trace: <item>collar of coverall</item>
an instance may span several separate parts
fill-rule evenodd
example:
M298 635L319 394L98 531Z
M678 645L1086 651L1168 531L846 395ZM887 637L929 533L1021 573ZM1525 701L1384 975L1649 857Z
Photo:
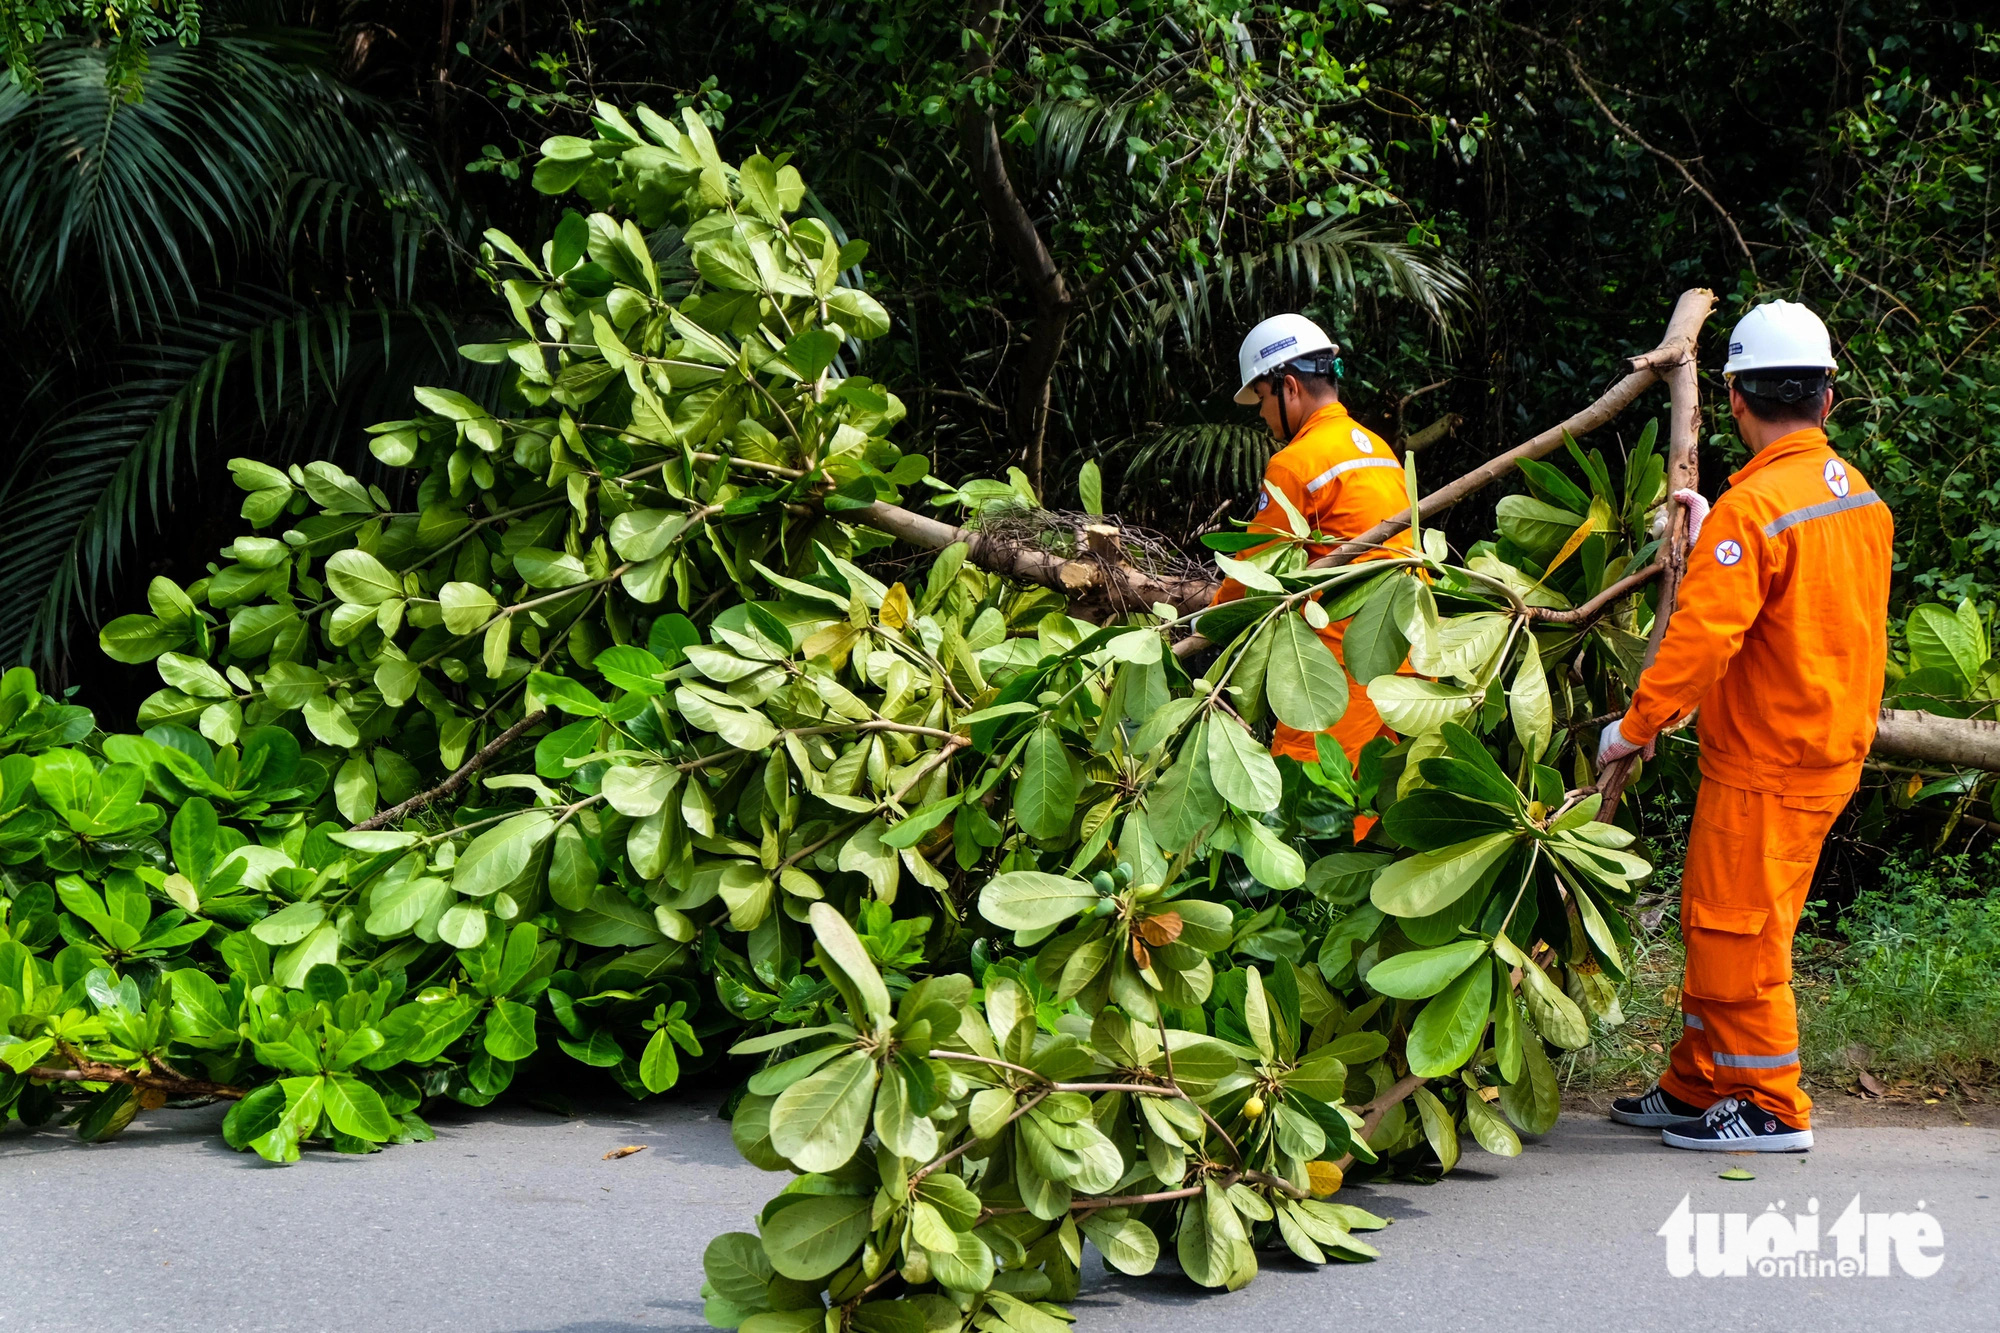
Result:
M1828 447L1828 439L1823 430L1818 428L1805 428L1780 437L1755 455L1741 468L1730 476L1729 481L1733 486L1758 471L1781 460L1814 450Z
M1296 442L1323 419L1329 419L1335 417L1345 417L1349 415L1344 403L1337 400L1317 409L1307 417L1293 434L1292 441Z

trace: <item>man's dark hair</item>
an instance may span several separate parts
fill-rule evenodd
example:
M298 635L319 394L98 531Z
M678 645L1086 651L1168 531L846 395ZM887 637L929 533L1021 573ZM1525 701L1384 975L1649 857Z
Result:
M1818 367L1764 369L1735 376L1734 386L1743 396L1750 413L1759 420L1768 423L1800 421L1813 425L1821 423L1820 409L1829 380L1828 372Z

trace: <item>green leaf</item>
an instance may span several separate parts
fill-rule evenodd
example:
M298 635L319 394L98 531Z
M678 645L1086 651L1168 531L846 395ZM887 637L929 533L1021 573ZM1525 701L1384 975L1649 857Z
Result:
M764 1248L773 1268L782 1276L803 1281L822 1280L848 1261L870 1232L871 1196L813 1196L787 1205L761 1225Z
M1074 817L1077 800L1076 774L1057 728L1046 723L1038 727L1029 739L1022 761L1022 775L1015 789L1015 816L1023 831L1035 839L1047 841L1066 834Z
M486 1021L483 1045L487 1053L498 1059L516 1061L524 1059L538 1048L534 1011L530 1006L503 998L495 1000Z
M1276 809L1282 792L1282 780L1271 756L1240 723L1228 718L1214 717L1207 723L1208 772L1216 790L1228 803L1253 815Z
M814 902L809 911L809 920L820 947L829 961L837 968L854 989L866 1014L879 1023L888 1021L893 1012L887 989L865 946L846 919L826 902Z
M994 924L1017 931L1030 931L1054 926L1094 905L1101 898L1096 889L1084 882L1036 871L1017 871L995 876L980 892L980 913Z
M1426 1138L1439 1159L1441 1173L1447 1173L1455 1167L1460 1157L1460 1147L1457 1129L1448 1109L1428 1088L1419 1087L1413 1091Z
M1546 560L1558 551L1570 537L1587 519L1581 514L1545 503L1530 496L1517 494L1503 497L1495 505L1499 532L1539 561Z
M1274 634L1266 677L1266 696L1272 711L1282 723L1303 731L1316 732L1330 729L1346 713L1349 695L1347 674L1321 637L1299 616L1280 616Z
M453 871L452 888L466 897L486 897L508 887L524 873L540 847L554 832L557 814L546 810L532 810L512 817L478 835L459 856Z
M1383 912L1402 917L1425 917L1452 903L1475 886L1488 869L1511 851L1517 836L1510 832L1497 832L1397 861L1377 876L1370 893L1371 902Z
M1151 1273L1157 1264L1159 1252L1158 1239L1152 1229L1127 1214L1124 1209L1107 1209L1084 1215L1079 1227L1098 1249L1109 1267L1131 1276L1143 1276Z
M383 1142L395 1137L398 1127L378 1093L355 1077L342 1074L325 1076L322 1091L324 1108L327 1117L339 1132L373 1142Z
M639 1075L642 1085L650 1092L657 1094L668 1090L677 1083L680 1073L676 1049L666 1028L662 1027L654 1032L643 1051L639 1064Z
M1093 515L1104 514L1101 472L1098 463L1093 459L1085 462L1080 471L1078 481L1079 498L1086 512Z
M1496 937L1493 944L1495 954L1507 965L1520 970L1524 984L1522 995L1535 1028L1551 1042L1564 1049L1581 1049L1590 1043L1589 1025L1578 1006L1550 980L1540 967L1502 933Z
M1909 614L1906 632L1912 670L1939 669L1949 671L1960 684L1962 694L1969 691L1980 679L1984 665L1990 656L1985 629L1975 607L1967 600L1954 612L1934 602L1915 607Z
M447 582L439 591L438 598L446 630L457 635L469 635L481 629L499 609L497 601L484 587L468 582Z
M375 606L391 598L403 596L401 579L373 556L357 548L350 547L336 552L327 559L325 566L327 588L344 603L363 606Z
M1548 1133L1555 1125L1560 1113L1560 1087L1555 1070L1539 1038L1529 1033L1522 1041L1523 1063L1522 1076L1510 1084L1502 1085L1499 1096L1500 1105L1522 1131L1538 1135ZM1502 1004L1514 1004L1510 993L1500 998Z
M1449 1075L1469 1062L1476 1051L1487 1024L1492 999L1493 973L1489 967L1474 967L1462 973L1424 1007L1412 1025L1407 1044L1407 1056L1412 1073L1426 1078Z
M1462 719L1479 708L1485 697L1484 689L1459 687L1440 682L1398 675L1381 675L1366 681L1369 698L1390 728L1409 738L1437 730L1445 723Z
M852 1051L784 1090L770 1109L770 1133L773 1147L802 1171L835 1171L854 1156L867 1125L874 1098L877 1070L872 1058L860 1051Z
M1367 985L1377 993L1401 999L1421 999L1436 995L1468 968L1488 955L1490 947L1485 939L1470 939L1437 948L1396 954L1377 963L1366 975Z
M304 720L313 736L325 744L344 749L360 745L360 735L344 708L329 695L319 694L307 700L303 707Z
M1530 633L1522 635L1523 651L1509 694L1509 705L1515 735L1530 763L1539 759L1552 739L1554 727L1553 701L1534 635Z
M1379 677L1393 675L1402 667L1410 648L1400 626L1415 597L1415 582L1411 577L1394 574L1377 579L1343 635L1342 650L1348 672L1357 680L1370 683Z
M1484 1150L1492 1154L1507 1157L1519 1156L1522 1150L1520 1140L1511 1127L1479 1096L1468 1092L1465 1102L1465 1116L1467 1127Z
M1441 789L1418 789L1390 806L1383 818L1385 829L1400 843L1411 850L1425 852L1438 850L1489 834L1517 829L1512 814Z

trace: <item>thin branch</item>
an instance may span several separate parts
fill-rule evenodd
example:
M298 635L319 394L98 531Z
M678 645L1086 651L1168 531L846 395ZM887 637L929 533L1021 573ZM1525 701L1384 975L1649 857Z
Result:
M411 797L397 805L356 825L355 831L380 830L437 800L456 792L474 774L489 764L504 750L528 730L546 719L547 710L537 710L507 729L476 753L436 787Z
M1726 226L1754 275L1758 272L1756 262L1740 230L1731 215L1708 188L1701 184L1683 160L1657 147L1620 119L1608 106L1587 77L1577 56L1565 46L1560 48L1576 81L1607 121L1621 134L1657 158L1671 165L1689 186L1707 201ZM1542 41L1552 46L1559 44L1543 36Z

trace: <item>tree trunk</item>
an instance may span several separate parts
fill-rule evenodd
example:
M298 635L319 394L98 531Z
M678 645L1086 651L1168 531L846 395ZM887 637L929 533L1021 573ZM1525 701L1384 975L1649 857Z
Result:
M960 130L964 152L989 226L1030 292L1035 311L1028 325L1026 348L1017 359L1018 383L1008 415L1009 430L1035 495L1044 496L1044 448L1053 377L1076 305L1069 286L1015 188L993 116L987 109L968 101L961 115ZM967 48L966 71L969 81L991 77L1005 11L995 6L973 27L979 38Z

